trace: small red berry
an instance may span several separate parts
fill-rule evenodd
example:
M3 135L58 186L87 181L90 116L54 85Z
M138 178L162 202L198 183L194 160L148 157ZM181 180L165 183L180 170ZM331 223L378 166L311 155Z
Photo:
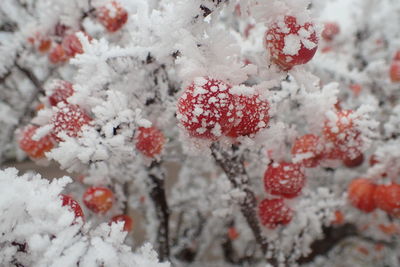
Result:
M50 135L46 135L42 137L38 140L33 140L33 137L37 131L38 127L33 125L29 125L24 128L19 139L19 145L22 150L30 157L35 159L44 158L46 152L50 151L54 146L54 140Z
M178 112L177 117L190 136L194 137L212 139L216 139L229 131L233 126L236 118L235 103L235 97L230 92L230 85L222 81L206 77L207 78L197 78L185 91L178 101Z
M136 137L136 148L147 157L153 157L161 153L162 150L165 143L165 139L164 135L160 130L153 126L148 128L143 127L139 127L137 136Z
M283 199L279 198L280 199L265 199L259 204L258 209L259 216L262 224L271 229L275 229L279 225L285 225L289 224L292 219L293 215L293 211L285 204Z
M117 2L115 1L111 1L113 2L110 2L106 5L99 8L97 12L97 16L100 23L110 32L115 32L122 28L123 25L127 22L128 18L128 14L126 10Z
M305 184L305 177L304 172L302 168L299 164L295 164L291 163L282 162L280 163L274 163L270 164L265 172L264 177L264 184L266 192L275 195L279 195L288 198L292 198L298 196Z
M53 127L53 134L57 141L61 141L62 140L58 135L63 132L70 137L77 137L81 131L81 128L85 125L89 124L91 118L87 115L85 111L78 106L69 104L59 108L58 113L54 114L51 120Z
M66 62L68 59L68 57L62 45L58 44L51 50L48 57L49 57L49 61L54 64Z
M80 41L76 35L76 33L72 33L74 34L70 34L64 37L62 41L62 46L65 52L68 57L75 57L76 54L81 54L83 53L83 49L82 45Z
M269 112L269 104L267 100L262 100L258 94L250 96L242 95L236 97L236 106L235 104L237 120L236 120L234 125L230 131L226 135L234 138L240 136L248 136L257 133L261 129L267 127L270 119Z
M393 61L390 67L390 78L393 83L395 83L400 82L400 61Z
M355 207L365 212L372 212L376 208L376 204L374 200L374 196L376 188L376 185L372 183L369 179L362 178L358 178L351 181L348 187L348 197L351 204Z
M78 202L68 195L61 194L62 206L66 206L70 209L69 210L74 212L76 218L81 217L83 221L84 219L84 215L82 210Z
M343 159L343 163L346 167L350 168L354 168L360 166L364 161L364 157L363 153L359 152L356 152L357 154L353 156L344 155Z
M239 236L239 234L236 228L237 227L232 226L228 228L228 238L232 241L236 240Z
M83 196L83 201L87 208L96 213L104 213L111 209L113 204L114 198L114 196L113 192L109 189L105 187L96 187L92 186L94 187L89 187L85 192Z
M51 47L52 42L51 39L46 38L41 40L40 39L39 47L38 45L38 50L42 53L48 52Z
M131 217L127 215L123 214L115 216L111 219L111 223L124 222L123 231L130 232L132 230L133 226L133 221Z
M337 225L343 224L345 219L344 215L340 210L336 210L334 213L335 218L334 219L332 222L332 224Z
M265 35L265 45L269 51L271 56L271 60L281 68L286 71L289 70L296 65L304 64L311 60L316 52L318 43L316 32L313 24L309 22L305 22L304 24L299 24L296 17L290 16L281 17L270 26Z
M56 80L52 85L53 89L52 93L48 98L51 106L57 106L58 103L62 102L66 104L68 103L67 100L68 97L72 96L74 92L72 83L66 81L60 80Z
M324 28L321 35L324 40L327 41L332 41L336 35L338 35L340 31L339 25L337 23L333 22L329 23L325 23Z
M393 183L389 185L378 185L375 191L374 195L374 199L376 204L378 208L388 213L393 215L398 216L400 215L400 185L398 184Z
M298 138L297 138L292 148L293 161L298 163L308 168L312 168L317 167L322 157L322 146L320 142L320 138L318 136L311 134L307 134L303 136Z

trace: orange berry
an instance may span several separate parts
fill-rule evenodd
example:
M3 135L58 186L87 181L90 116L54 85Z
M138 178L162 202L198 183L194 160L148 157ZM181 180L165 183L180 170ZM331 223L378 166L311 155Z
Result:
M113 192L109 189L105 187L95 187L93 186L88 188L85 192L83 196L83 201L87 208L96 213L104 213L111 209L113 204L114 198L114 196Z
M37 131L38 127L33 125L29 125L23 129L21 135L19 139L19 145L22 150L30 157L34 159L44 158L46 152L50 151L54 146L54 140L50 134L46 135L42 137L38 140L33 140L33 137Z
M376 204L374 200L374 194L376 189L376 185L372 183L369 179L362 178L358 178L351 181L348 187L348 197L351 204L355 207L365 212L372 212L376 208Z

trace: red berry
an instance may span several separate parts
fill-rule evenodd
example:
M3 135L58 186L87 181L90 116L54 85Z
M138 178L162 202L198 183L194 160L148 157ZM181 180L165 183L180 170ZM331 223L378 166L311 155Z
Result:
M318 136L311 134L307 134L303 136L298 138L297 138L292 148L291 152L293 156L293 160L298 163L308 168L312 168L318 166L319 163L322 157L321 152L322 154L322 146Z
M112 191L109 189L105 187L89 187L85 192L83 196L83 201L87 208L96 213L104 213L111 209L113 204L114 199L114 195Z
M358 154L354 156L354 157L346 155L343 158L343 164L347 167L352 168L360 166L364 161L364 157L363 153L359 152L355 152Z
M336 150L335 153L339 153L342 159L345 156L351 158L355 158L359 155L360 151L358 150L361 145L360 133L356 127L354 121L354 115L353 111L349 110L340 110L335 113L331 118L325 121L323 132L325 138L328 142L326 148L327 150L331 149ZM333 151L326 151L327 155ZM333 144L329 144L330 141Z
M291 163L282 162L280 163L273 163L269 165L264 175L264 184L266 192L275 195L279 195L288 198L292 198L298 196L305 184L305 176L302 168L299 164L295 164Z
M270 119L269 112L269 104L267 100L262 100L258 94L250 96L242 95L236 97L236 102L235 106L237 119L233 127L226 135L234 138L240 136L246 136L251 135L257 133L261 129L267 127Z
M296 17L290 16L284 16L286 17L281 17L270 26L265 35L265 45L270 53L272 61L285 71L290 69L296 65L304 64L311 60L317 49L318 41L315 29L313 24L309 22L302 24L298 24Z
M210 78L197 78L185 91L178 101L178 113L177 117L190 136L194 137L212 139L216 139L229 131L233 126L236 118L235 103L235 97L230 92L231 86L222 81Z
M51 47L52 42L51 40L46 38L47 39L44 39L40 40L39 47L38 45L38 50L43 53L47 52Z
M153 126L148 128L143 127L139 127L137 136L136 137L136 148L147 157L153 157L161 153L163 147L165 143L165 139L164 135L160 130Z
M58 103L62 102L66 104L68 103L67 100L68 97L72 96L74 92L72 83L66 81L60 80L58 80L53 83L53 89L52 93L48 98L51 105L52 106L57 106Z
M58 44L51 50L48 57L49 57L49 61L54 64L66 62L68 59L68 57L63 47L59 44Z
M61 194L62 204L62 206L66 206L70 209L69 210L74 212L75 216L75 218L81 217L84 221L84 215L82 210L78 202L68 195Z
M400 61L400 50L396 52L393 58L394 61Z
M108 4L104 6L99 8L97 12L97 16L100 23L110 32L115 32L119 30L127 21L128 19L128 14L126 10L117 2L113 1L108 3Z
M351 204L355 207L365 212L372 212L376 208L376 204L374 200L374 194L376 189L376 185L372 183L369 179L362 178L358 178L353 180L348 187L348 197Z
M62 140L58 135L63 132L70 137L77 137L81 131L82 126L89 124L91 118L86 114L84 110L79 107L80 106L74 105L69 104L63 107L60 107L57 113L52 116L51 122L53 126L53 134L58 141Z
M76 33L72 33L74 34L70 34L64 37L62 41L62 46L65 52L68 57L75 57L76 54L81 54L83 53L83 49L82 45L80 41L76 35Z
M258 209L259 216L262 224L271 229L275 228L279 225L285 225L289 224L292 219L293 215L293 211L285 204L283 199L279 198L280 199L265 199L259 204Z
M393 61L390 67L390 78L393 83L395 83L400 82L400 61Z
M385 211L390 214L398 216L400 215L400 185L398 184L393 183L389 185L378 185L375 191L374 195L374 199L376 204L378 208Z
M133 221L131 217L127 215L123 214L115 216L111 219L111 223L124 222L123 231L130 232L132 230L133 226Z
M337 34L339 34L340 30L339 26L337 23L333 22L334 23L325 23L324 28L321 35L324 40L327 41L332 41Z
M239 236L239 234L236 228L237 227L232 226L228 228L228 238L232 241L236 240Z
M22 150L30 157L36 159L42 158L45 156L45 152L47 152L51 150L54 146L54 139L50 136L52 135L46 135L42 137L38 140L33 140L33 136L34 136L38 127L33 125L28 125L28 126L24 128L20 137L19 141L19 145Z

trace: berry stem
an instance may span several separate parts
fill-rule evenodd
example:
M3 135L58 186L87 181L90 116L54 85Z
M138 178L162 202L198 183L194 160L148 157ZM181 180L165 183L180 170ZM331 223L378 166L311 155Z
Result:
M240 204L240 209L242 214L245 218L257 242L261 248L263 254L267 254L268 246L266 239L262 235L255 208L257 206L255 194L250 188L250 182L243 163L244 160L242 155L235 154L235 146L232 146L232 152L223 150L217 141L211 145L212 155L216 162L224 171L234 188L241 189L245 193L245 197ZM269 263L274 266L278 265L276 259L268 259Z

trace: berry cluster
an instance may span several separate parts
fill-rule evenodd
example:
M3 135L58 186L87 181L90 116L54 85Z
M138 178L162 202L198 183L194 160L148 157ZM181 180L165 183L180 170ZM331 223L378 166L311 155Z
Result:
M243 94L236 94L232 92L232 86L226 82L208 77L203 78L197 78L185 91L178 101L178 118L181 124L186 130L190 136L200 138L215 140L224 135L234 138L241 136L248 136L257 133L259 130L268 126L269 118L269 103L262 99L260 95L256 94L247 95Z

